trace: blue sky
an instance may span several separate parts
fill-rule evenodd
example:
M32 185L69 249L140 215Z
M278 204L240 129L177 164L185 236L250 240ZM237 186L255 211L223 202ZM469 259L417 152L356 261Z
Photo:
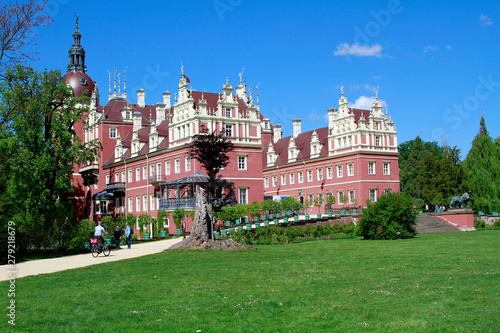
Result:
M176 93L182 62L193 89L219 93L228 76L231 85L236 86L243 67L247 85L259 85L260 110L274 122L282 121L284 136L292 135L292 119L301 118L303 131L326 126L326 109L338 106L341 85L350 104L363 108L371 105L376 90L395 123L400 143L421 136L423 140L441 143L445 132L448 146L460 148L464 159L479 128L480 114L484 114L491 137L499 136L500 110L500 67L497 62L500 51L500 3L496 1L367 1L265 1L233 0L185 1L98 1L50 0L45 10L54 20L51 26L39 29L36 41L39 59L34 65L38 70L60 68L65 73L77 12L89 75L99 84L102 105L106 103L108 91L108 71L127 69L127 90L130 102L136 103L136 89L146 89L146 103L151 104L161 101L164 90Z

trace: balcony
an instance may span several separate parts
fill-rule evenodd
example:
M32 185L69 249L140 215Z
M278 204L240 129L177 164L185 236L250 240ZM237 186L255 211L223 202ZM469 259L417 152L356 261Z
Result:
M115 183L110 183L106 185L105 190L106 192L110 193L125 192L126 186L125 182L113 182Z
M179 198L173 198L163 199L159 200L159 210L166 210L178 208L187 208L191 209L195 208L196 203L195 200L197 198L191 197L183 197Z
M91 165L87 165L82 167L80 167L79 172L84 181L84 186L89 186L97 183L99 171L99 167L96 163Z

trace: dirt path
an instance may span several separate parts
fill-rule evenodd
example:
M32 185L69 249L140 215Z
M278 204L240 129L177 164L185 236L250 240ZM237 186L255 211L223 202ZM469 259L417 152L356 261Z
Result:
M166 240L137 244L133 244L131 249L127 249L126 246L119 250L112 250L110 255L107 258L100 254L97 258L93 258L89 250L89 253L63 257L47 259L36 260L24 262L15 265L13 269L8 265L0 265L0 281L10 280L14 276L17 278L34 275L51 273L71 269L120 260L138 257L151 254L158 253L168 248L175 243L182 241L182 238L175 238Z

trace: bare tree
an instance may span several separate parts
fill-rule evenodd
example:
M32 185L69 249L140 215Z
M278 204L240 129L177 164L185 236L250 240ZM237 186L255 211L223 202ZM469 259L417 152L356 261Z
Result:
M24 52L25 46L29 45L33 46L37 44L33 40L36 35L37 28L50 25L53 21L48 15L44 15L42 12L47 2L41 4L36 0L30 0L20 3L6 3L0 6L0 78L3 78L6 68L18 63L22 63L28 60L33 60L38 52Z

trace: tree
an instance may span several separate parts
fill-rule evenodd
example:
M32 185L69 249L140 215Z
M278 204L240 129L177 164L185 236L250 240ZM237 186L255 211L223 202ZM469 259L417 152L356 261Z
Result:
M193 145L189 151L191 157L199 161L206 171L209 178L208 193L210 201L215 211L219 211L221 207L230 203L234 200L234 190L232 184L218 175L221 169L225 167L229 164L229 158L228 153L234 150L233 143L224 137L222 132L217 135L215 132L209 133L207 128L204 125L200 130L200 134L195 135L193 141ZM225 188L229 189L228 193L223 192Z
M416 234L415 227L416 212L413 208L413 200L411 196L405 193L398 192L394 193L390 192L381 196L376 203L367 205L367 209L363 211L364 215L359 221L358 230L358 234L366 239L388 239L411 238Z
M493 142L487 130L484 117L480 118L480 128L478 133L472 142L472 146L464 162L464 166L467 177L467 188L474 208L478 211L480 210L490 214L492 210L500 211L500 148L496 141Z
M96 140L84 144L74 131L74 125L81 121L88 97L73 98L72 89L66 85L59 71L38 72L29 67L18 65L6 72L5 80L0 85L0 209L3 226L7 220L13 220L17 223L16 244L26 249L32 247L39 248L51 245L56 230L64 226L68 217L74 225L72 205L67 197L70 190L74 164L85 164L95 159L101 147Z
M33 60L36 54L24 51L28 45L33 46L37 44L32 40L36 35L37 28L50 25L53 21L49 16L41 14L47 2L39 5L37 0L29 0L23 3L7 3L0 7L0 77L4 77L5 69L16 64L22 63L27 60Z

